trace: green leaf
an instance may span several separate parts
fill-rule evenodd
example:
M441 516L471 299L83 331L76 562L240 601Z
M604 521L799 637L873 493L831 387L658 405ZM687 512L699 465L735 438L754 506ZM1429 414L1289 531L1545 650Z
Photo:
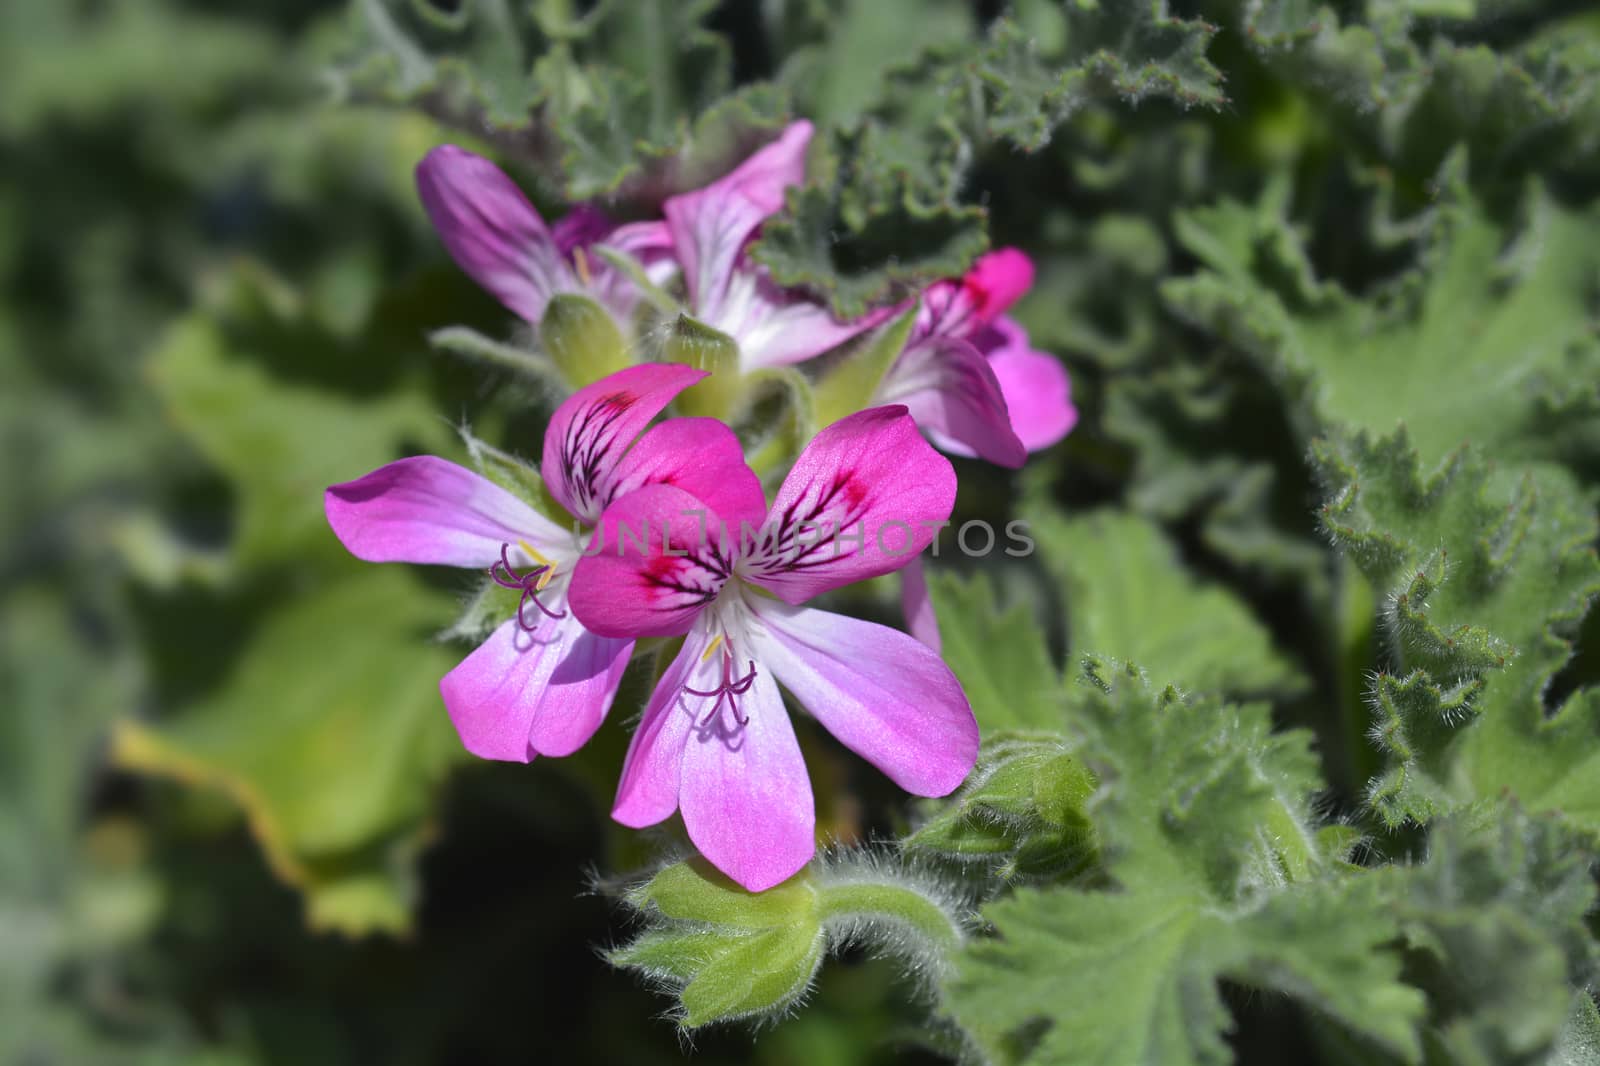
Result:
M714 5L708 0L677 4L668 0L607 0L574 19L568 5L523 5L501 0L468 0L447 10L426 0L356 0L335 78L346 98L412 104L451 126L488 139L568 201L600 197L652 207L669 195L696 187L725 172L775 135L787 116L783 95L768 86L752 86L727 95L731 76L728 43L703 25Z
M1575 692L1553 717L1546 713L1541 693L1571 653L1567 635L1600 589L1600 563L1595 556L1596 519L1566 475L1554 468L1535 468L1516 480L1499 475L1474 451L1461 451L1429 476L1404 433L1375 442L1365 436L1319 445L1315 456L1330 499L1322 519L1335 544L1357 562L1380 593L1394 671L1376 679L1374 696L1379 716L1372 733L1392 763L1370 792L1377 811L1386 821L1426 820L1439 812L1508 790L1531 810L1558 810L1591 833L1600 833L1600 793L1593 785L1595 739L1600 730L1600 701L1589 691Z
M1433 174L1450 151L1465 145L1477 180L1514 182L1526 174L1567 168L1592 173L1600 153L1600 112L1591 90L1600 62L1591 42L1552 19L1541 33L1519 45L1456 44L1447 29L1422 45L1410 4L1371 4L1368 25L1342 23L1333 7L1297 0L1268 0L1239 8L1240 31L1250 47L1338 128L1349 151L1367 151L1387 166L1418 183ZM1469 6L1447 12L1458 17L1469 14Z
M396 457L400 441L430 442L441 438L442 422L418 393L400 388L366 400L346 397L315 386L278 381L249 359L253 352L235 352L222 326L198 312L175 323L150 359L148 376L172 420L232 485L237 496L237 525L230 551L237 566L311 557L344 557L327 527L320 500L326 486L354 478Z
M1153 690L1130 668L1092 662L1068 709L1074 749L1101 782L1086 806L1109 874L1121 891L1024 889L983 909L998 937L974 942L956 959L956 975L946 986L950 1011L989 1057L1007 1063L1225 1063L1232 1060L1220 1036L1230 1022L1215 983L1221 978L1287 994L1412 1062L1420 1055L1414 1025L1424 1009L1421 995L1399 983L1400 959L1383 948L1399 931L1373 878L1312 880L1334 857L1310 828L1309 801L1320 784L1304 733L1274 734L1266 708L1184 699L1171 689Z
M351 560L349 574L270 613L220 686L159 723L123 719L114 735L113 754L119 765L223 793L243 810L275 874L305 892L311 925L350 933L399 932L409 927L415 853L426 831L432 790L463 754L438 697L437 681L455 665L458 655L423 639L450 614L449 600L427 592L398 568L374 568Z
M982 574L965 579L930 568L926 579L938 619L944 659L960 681L984 733L1009 729L1060 729L1061 721L1060 676L1052 663L1032 605L1018 601L1002 611L990 582Z
M764 224L751 253L782 286L803 286L824 298L841 318L855 318L873 306L907 296L922 286L944 276L958 276L987 246L983 211L927 194L916 171L899 168L879 150L880 131L866 125L853 131L839 131L812 149L812 183L787 193L785 210Z
M1439 201L1429 214L1417 267L1364 301L1314 277L1301 241L1272 196L1254 208L1231 202L1178 214L1177 235L1210 269L1198 275L1165 283L1162 296L1179 315L1242 348L1281 384L1307 439L1331 427L1387 434L1402 424L1430 465L1467 440L1505 457L1545 455L1563 440L1550 416L1559 411L1581 421L1592 408L1585 384L1581 396L1554 383L1600 381L1600 348L1592 319L1592 279L1600 267L1600 213L1563 208L1534 187L1525 200L1522 223L1514 231L1498 223L1468 189L1458 165L1443 175Z
M1584 918L1597 896L1588 871L1592 853L1580 847L1558 822L1494 803L1441 822L1431 834L1428 861L1408 868L1392 868L1379 873L1412 956L1407 969L1429 996L1428 1033L1429 1061L1460 1063L1545 1063L1567 1026L1573 1002L1572 988L1592 978L1596 950Z
M1201 583L1191 577L1160 528L1147 519L1111 511L1099 511L1068 519L1045 509L1030 517L1030 531L1039 543L1042 562L1058 581L1065 601L1072 661L1086 655L1115 655L1137 661L1161 681L1181 682L1198 690L1251 694L1294 689L1302 684L1296 671L1273 647L1270 635L1242 603L1222 587Z

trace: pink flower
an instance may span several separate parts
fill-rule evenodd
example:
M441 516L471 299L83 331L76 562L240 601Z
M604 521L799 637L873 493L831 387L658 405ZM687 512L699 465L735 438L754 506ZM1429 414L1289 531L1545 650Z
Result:
M582 204L550 228L509 177L489 160L454 145L442 145L429 152L416 168L416 180L423 205L451 256L467 274L522 319L538 326L551 297L562 292L587 295L606 307L625 328L629 325L640 294L632 281L590 250L601 242L630 254L648 267L664 264L668 251L666 230L660 222L617 226L596 208Z
M749 890L761 891L793 875L814 853L814 809L808 776L777 686L780 682L838 739L912 793L938 797L956 788L974 764L979 739L975 718L957 680L936 653L906 634L881 626L798 605L821 592L896 570L923 549L952 511L956 485L952 465L925 443L903 406L861 411L822 430L800 455L769 509L753 476L726 486L717 499L680 485L656 484L617 498L606 510L568 590L572 610L592 632L615 639L684 635L686 640L650 699L628 752L612 815L633 828L658 823L680 809L691 840L711 862Z
M527 762L537 754L570 755L591 737L607 713L632 650L632 640L590 632L569 612L569 586L581 546L576 530L565 530L492 481L439 457L421 456L393 462L355 481L333 486L325 493L325 512L336 535L350 552L364 561L426 563L487 570L494 582L520 594L515 613L440 682L443 699L466 749L482 758ZM678 418L645 428L679 392L707 375L682 365L652 364L626 369L579 390L554 413L546 433L541 470L549 494L583 526L592 525L613 500L643 486L671 486L720 507L761 491L730 429L712 419Z
M673 250L682 266L691 316L738 341L743 371L798 363L824 353L885 319L890 311L884 310L844 323L826 308L774 283L766 269L747 256L747 247L763 222L783 206L785 189L803 183L806 153L814 130L808 121L792 123L777 140L757 151L732 172L700 190L668 198L663 208Z
M1077 420L1066 369L1055 357L1032 350L1023 327L1002 313L1032 286L1033 265L1023 252L1004 247L980 257L963 279L938 281L926 289L911 338L877 390L875 402L904 404L940 447L952 454L981 457L1000 466L1021 467L1028 453L1050 446L1065 437Z

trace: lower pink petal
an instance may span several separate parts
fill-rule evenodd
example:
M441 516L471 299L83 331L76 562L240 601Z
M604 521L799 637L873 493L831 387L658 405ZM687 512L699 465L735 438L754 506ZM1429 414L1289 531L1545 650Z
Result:
M1028 451L1037 451L1059 442L1076 425L1078 413L1071 399L1070 380L1065 366L1052 355L1031 349L1025 330L1013 320L1002 317L994 322L981 339L1006 402L1012 428Z
M905 404L920 427L950 452L967 456L976 455L997 465L1017 469L1026 461L1026 450L1013 429L1002 387L988 359L964 339L936 335L908 348L891 369L880 391L885 401Z
M695 720L695 707L686 705L683 687L703 664L704 653L712 637L702 628L689 636L660 679L632 737L620 777L612 814L614 819L625 826L640 828L658 823L671 816L678 808L684 749Z
M502 624L485 642L440 681L441 694L466 750L485 759L526 762L536 755L564 756L580 748L600 726L615 696L632 649L632 642L596 636L571 619L544 619L533 634L523 630L515 619ZM559 610L559 601L547 597L545 602Z
M692 697L698 717L685 743L679 802L686 828L696 847L713 865L750 891L761 891L785 881L806 864L815 852L815 820L813 796L802 755L776 683L758 662L754 684L738 699L743 725L726 706L714 712L710 698ZM713 674L704 668L696 672L709 682ZM705 667L721 670L716 655Z
M502 546L525 538L536 545L571 542L569 537L525 503L487 479L456 464L431 456L418 456L391 463L357 480L329 487L325 494L325 511L332 530L353 556L372 562L398 561L480 568L491 566L500 556Z
M767 632L758 649L758 661L770 668L798 701L846 746L872 763L908 792L926 796L943 796L957 788L974 766L980 736L973 712L955 676L934 651L905 633L841 615L764 600L752 601Z

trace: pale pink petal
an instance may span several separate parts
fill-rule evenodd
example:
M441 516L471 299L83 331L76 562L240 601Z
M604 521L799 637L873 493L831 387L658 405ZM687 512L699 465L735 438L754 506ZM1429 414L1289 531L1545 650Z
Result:
M956 678L935 651L908 635L890 628L832 613L756 599L752 606L766 629L755 656L843 744L873 764L904 789L920 796L943 796L954 790L972 770L979 744L979 731L973 712Z
M878 391L884 402L905 403L918 425L941 441L957 441L957 454L978 455L995 464L1011 468L1023 466L1027 452L1013 430L1004 394L988 359L967 341L938 333L908 347L895 362Z
M801 602L821 592L900 569L925 548L948 519L955 500L956 480L951 463L928 445L904 407L892 406L859 411L822 430L803 450L777 494L763 527L761 544L746 552L747 576L792 604Z
M971 296L979 323L986 324L1005 312L1032 287L1035 271L1030 258L1018 248L1004 247L980 256L964 277L962 283Z
M813 797L807 772L789 717L772 676L758 663L752 685L731 705L715 706L715 698L685 695L682 703L695 717L684 747L679 804L686 830L696 847L713 865L750 891L762 891L788 879L809 861L815 850L815 818ZM691 674L689 687L711 692L721 678L721 657L715 654Z
M683 489L699 500L732 531L737 532L742 521L754 529L761 523L767 506L759 479L746 463L738 438L730 428L714 418L672 418L647 430L630 449L615 470L604 502L608 504L625 494L651 484L668 484Z
M849 322L836 317L831 311L799 293L776 286L761 268L750 266L741 268L731 284L734 289L752 288L749 301L734 301L743 311L737 320L711 321L713 325L739 340L743 369L791 365L816 357L877 326L902 310L904 306L879 308Z
M667 199L662 207L678 258L682 263L691 306L699 317L714 324L719 318L726 298L728 282L745 244L760 224L783 206L784 190L804 181L805 154L814 130L809 122L802 121L791 124L777 140L757 151L731 173L701 189Z
M454 145L442 145L429 152L416 168L416 180L422 203L451 256L466 273L521 318L538 325L552 294L575 288L572 273L554 235L512 180L489 160Z
M586 524L593 524L605 506L615 469L637 437L679 392L707 376L707 372L679 364L651 363L626 368L580 389L556 410L546 429L541 470L550 494L572 514Z
M907 628L912 635L936 653L942 652L942 641L935 608L928 589L923 561L920 555L900 571L902 608Z
M412 562L474 568L489 567L500 557L502 546L524 539L537 546L570 542L570 537L520 499L472 471L434 456L417 456L390 463L357 480L329 487L325 494L325 514L338 539L355 557L372 562Z
M685 745L696 721L694 708L684 703L698 698L683 694L683 685L708 690L690 681L696 671L705 672L704 654L712 638L703 626L691 633L661 677L631 739L619 781L612 817L620 823L635 828L653 825L671 816L677 810Z
M568 595L578 619L592 631L616 637L672 636L686 633L704 608L714 600L732 572L733 559L715 515L699 499L672 485L650 485L622 496L604 512L587 547L575 567Z
M1032 349L1025 330L1012 319L1001 317L980 338L980 347L987 348L988 358L1006 401L1012 428L1028 451L1037 451L1055 444L1070 432L1077 422L1078 413L1071 399L1070 380L1065 366L1052 355Z
M542 619L534 633L523 630L515 618L505 623L440 682L441 694L466 750L482 758L526 762L538 754L557 756L571 754L589 739L602 722L612 702L631 653L632 642L595 636L570 619ZM558 611L562 605L559 595L545 597L544 602Z

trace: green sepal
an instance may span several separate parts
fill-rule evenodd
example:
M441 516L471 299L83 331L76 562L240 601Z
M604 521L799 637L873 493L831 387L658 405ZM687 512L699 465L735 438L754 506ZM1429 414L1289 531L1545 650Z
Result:
M871 406L882 380L905 347L920 308L918 301L890 323L876 331L868 341L850 352L825 375L814 388L815 404L819 424L826 425Z
M429 334L429 343L435 349L470 360L509 370L564 394L570 387L564 372L545 354L491 339L468 327L454 326L436 330Z
M684 414L728 419L740 391L740 352L737 342L730 336L685 314L679 314L672 324L663 347L664 361L688 365L708 372L710 376L679 396L677 402Z
M765 479L785 470L814 435L818 427L813 389L803 375L793 368L779 367L756 371L743 377L744 386L730 419L745 446L748 464Z
M779 1017L807 993L829 948L858 943L908 959L911 972L930 977L945 972L949 956L964 944L965 934L957 906L901 867L871 852L857 851L816 862L782 884L756 894L743 889L699 858L668 866L624 895L624 902L636 910L647 927L635 940L607 954L612 965L633 969L674 993L678 999L677 1020L687 1030L718 1022Z
M826 945L816 889L809 870L765 892L751 894L699 859L667 867L627 895L627 902L657 924L634 941L609 954L611 964L637 970L657 980L678 985L679 1021L686 1029L750 1016L780 1014L805 994L821 964Z
M591 298L563 292L551 298L540 323L541 343L554 364L574 388L585 386L629 365L626 342L611 315Z
M987 738L972 775L947 807L905 839L905 847L962 863L983 862L1004 882L1052 880L1075 875L1094 862L1096 847L1093 829L1084 807L1097 786L1096 778L1068 751L1064 737L1041 733L1000 733Z

